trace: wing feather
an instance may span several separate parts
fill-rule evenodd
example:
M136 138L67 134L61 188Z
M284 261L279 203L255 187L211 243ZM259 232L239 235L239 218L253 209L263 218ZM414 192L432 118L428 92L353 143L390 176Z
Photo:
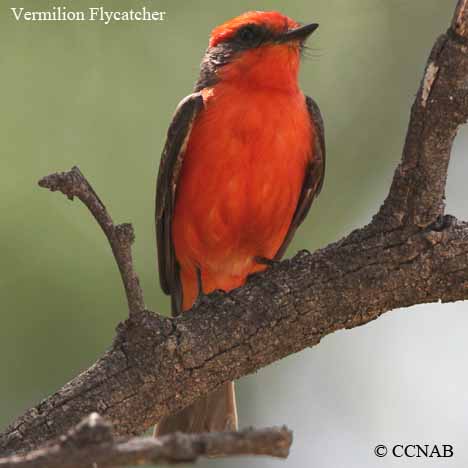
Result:
M177 315L181 311L182 297L182 290L179 275L179 267L176 259L172 237L172 223L178 179L183 162L184 152L189 139L193 123L203 106L203 98L200 93L194 93L183 99L179 104L176 110L172 121L168 130L166 142L162 153L156 187L156 208L155 212L156 228L156 235L160 284L165 293L171 295L173 315Z
M324 182L326 154L325 148L324 125L320 110L316 102L311 98L306 96L306 104L314 131L313 139L311 142L311 147L313 155L313 159L308 164L300 196L290 227L283 243L277 253L274 259L278 260L282 258L298 227L303 222L309 211L313 201L317 197L321 190Z

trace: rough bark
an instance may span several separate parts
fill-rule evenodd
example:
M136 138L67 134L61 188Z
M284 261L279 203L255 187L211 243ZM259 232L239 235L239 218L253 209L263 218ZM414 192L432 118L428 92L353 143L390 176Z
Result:
M239 432L231 432L196 434L174 433L157 439L153 437L123 438L115 439L112 430L112 426L102 419L97 413L93 413L57 441L25 455L16 455L6 458L0 458L0 468L78 468L96 466L100 468L148 464L194 462L200 457L212 457L242 455L265 455L282 458L288 457L293 434L285 428L274 428L258 430L249 429Z
M468 1L459 0L450 30L437 40L431 53L420 88L413 106L402 161L396 171L388 197L370 224L352 233L344 239L312 254L305 251L250 279L245 286L229 293L217 292L204 299L189 312L172 320L143 309L143 302L129 302L132 313L127 321L119 325L116 338L110 350L89 369L15 421L0 437L0 449L4 454L32 449L64 433L89 413L96 411L113 423L115 435L139 434L165 415L175 412L226 381L234 380L295 352L317 344L322 337L336 330L362 325L393 309L428 302L468 299L468 224L444 214L444 194L451 147L458 128L468 117ZM68 194L59 182L52 187ZM130 277L136 279L130 257ZM128 294L129 281L123 276Z
M133 267L131 246L134 241L134 233L132 225L127 223L115 225L105 206L92 187L77 167L73 167L70 172L52 174L43 178L39 182L39 186L55 191L59 190L71 200L77 197L85 204L100 226L108 240L121 275L127 299L130 315L144 309L143 293L140 287L138 277Z

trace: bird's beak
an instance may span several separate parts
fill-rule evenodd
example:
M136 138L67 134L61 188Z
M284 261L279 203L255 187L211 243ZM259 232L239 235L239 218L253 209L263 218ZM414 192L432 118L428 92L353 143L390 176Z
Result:
M282 34L278 39L279 42L302 41L306 40L308 36L314 32L318 28L319 24L315 23L312 23L307 25L301 26L297 28L288 30L287 32Z

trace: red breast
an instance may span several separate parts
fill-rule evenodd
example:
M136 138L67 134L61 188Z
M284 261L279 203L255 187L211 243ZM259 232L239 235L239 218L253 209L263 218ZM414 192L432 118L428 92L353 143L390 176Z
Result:
M298 86L299 48L284 44L273 44L259 48L245 51L235 60L220 69L218 83L202 91L205 106L194 123L186 149L178 186L173 225L173 237L177 259L180 265L184 296L184 310L191 306L197 294L196 267L201 268L204 293L217 289L229 290L242 285L249 274L265 268L254 260L256 256L273 258L284 240L296 208L304 178L307 161L311 157L312 126L303 95ZM211 44L215 44L236 29L241 18L216 29L212 35ZM269 17L277 28L287 28L298 24L279 14ZM259 20L258 11L246 21Z

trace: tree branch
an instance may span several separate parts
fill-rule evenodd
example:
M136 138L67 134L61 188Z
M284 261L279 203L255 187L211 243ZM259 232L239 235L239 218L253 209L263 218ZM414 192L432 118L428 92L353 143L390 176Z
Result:
M73 167L71 171L62 173L54 173L39 180L39 186L55 191L60 191L71 200L76 196L86 205L104 232L109 242L121 275L127 298L130 314L137 313L145 308L143 296L138 277L133 267L131 246L135 238L132 225L127 223L115 226L105 206L92 187L77 167Z
M384 224L390 229L407 224L413 224L419 227L426 227L445 211L444 198L447 174L452 145L459 126L466 122L468 113L468 95L467 90L468 62L466 58L468 43L468 1L459 0L450 29L437 40L429 57L423 79L411 111L411 117L404 148L402 161L396 171L389 194L377 217L380 225Z
M81 468L87 466L99 466L99 468L162 463L181 463L194 462L200 457L247 455L265 455L282 458L287 458L292 440L292 433L285 428L274 428L258 430L248 429L241 432L232 432L193 434L174 433L160 438L146 437L116 440L113 435L111 425L104 421L97 413L93 413L56 442L24 455L16 455L6 458L0 458L0 468Z
M121 435L138 434L157 422L161 417L179 410L223 383L241 377L288 355L319 343L322 337L336 330L362 325L393 309L428 302L468 299L468 224L444 215L444 194L450 151L457 129L468 118L468 0L460 0L450 30L438 39L432 51L412 111L402 161L397 170L387 199L371 223L336 243L313 253L303 252L250 279L245 286L229 293L215 292L190 311L174 319L167 318L142 310L120 325L111 349L90 368L61 389L19 418L0 437L0 449L6 453L29 450L63 434L90 412L98 411L114 424L114 433ZM131 311L142 308L142 299L137 308L130 306ZM131 277L136 278L130 263Z

